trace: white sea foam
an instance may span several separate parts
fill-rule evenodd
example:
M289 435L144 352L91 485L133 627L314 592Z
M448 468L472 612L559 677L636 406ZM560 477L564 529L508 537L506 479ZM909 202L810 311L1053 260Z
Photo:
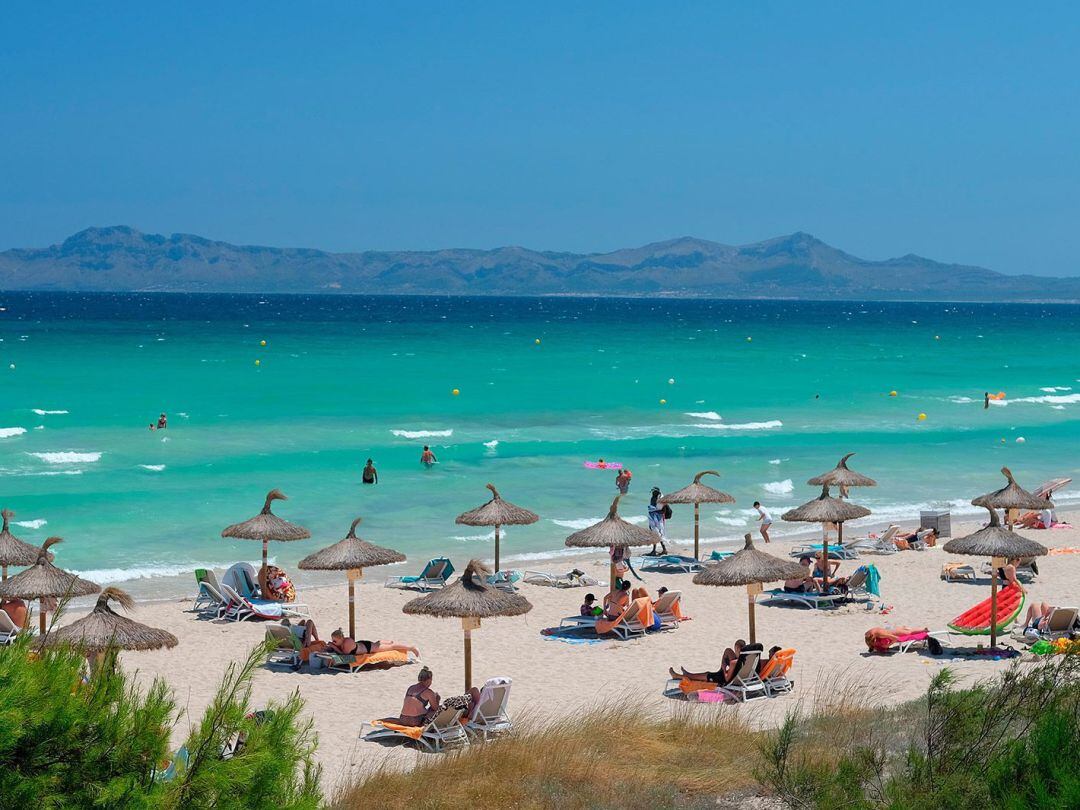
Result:
M489 542L494 540L495 533L493 528L490 532L483 534L452 536L453 540L461 542L477 542L484 541ZM500 527L500 539L505 539L507 533L505 527Z
M15 521L14 520L13 525L34 530L39 529L47 525L47 521L44 519L33 519L35 520Z
M151 579L167 577L177 577L193 573L197 568L211 569L215 567L211 564L187 563L179 564L155 564L139 565L128 568L109 568L85 570L72 570L73 573L87 580L103 585L142 579Z
M722 525L733 527L744 527L747 521L735 518L724 517L717 515L713 518Z
M769 421L757 422L728 424L716 423L702 423L691 426L697 428L732 431L751 431L768 430L782 427L783 423L779 420L767 420Z
M968 404L974 402L975 400L969 397L965 396L958 396L954 395L947 398L952 402L958 404Z
M31 410L35 413L40 416L51 415L60 415L69 414L69 410L52 410L40 409L36 408Z
M11 427L7 428L0 428L0 438L8 438L20 435L26 433L26 429L22 427Z
M34 430L44 430L45 428L45 426L43 425L39 425L34 427Z
M92 463L100 460L102 453L97 452L56 451L58 452L33 452L27 454L37 458L46 463L53 464Z
M1080 403L1080 393L1072 393L1074 394L1056 395L1049 395L1033 397L1022 397L1009 400L1003 400L998 403L1002 405L1020 403L1048 404L1053 405L1063 405Z
M571 519L551 519L551 522L558 526L575 531L585 529L601 521L603 517L595 517L593 518ZM622 515L623 519L632 524L640 524L647 521L647 517L639 515Z
M718 421L722 419L721 415L720 415L714 411L708 411L706 412L687 412L685 415L692 418Z
M778 459L771 459L768 463L772 465L779 465L782 463L782 459L776 458Z
M166 465L162 464L140 464L139 466L144 469L150 471L158 472L166 470Z
M1053 387L1043 387L1039 389L1041 391L1045 393L1053 394L1058 392L1062 392L1074 390L1070 387L1066 386L1055 386Z
M417 430L413 431L407 430L396 430L390 430L393 435L401 438L412 439L428 438L449 437L453 435L453 429L439 430Z
M499 440L491 440L483 443L485 447L494 450L499 444Z
M792 493L794 488L792 479L785 479L785 480L766 483L761 485L762 489L771 494L778 495L784 495Z

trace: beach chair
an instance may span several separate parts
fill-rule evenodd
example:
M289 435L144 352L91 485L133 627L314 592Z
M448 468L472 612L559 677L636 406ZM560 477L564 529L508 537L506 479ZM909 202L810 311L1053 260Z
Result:
M757 671L760 662L761 650L755 649L741 651L735 673L728 683L718 687L715 691L726 695L737 702L745 702L768 697L768 691L764 683L759 676Z
M415 742L424 749L433 752L438 752L449 746L469 744L469 739L461 720L464 710L447 707L440 711L424 726L404 726L389 720L373 720L368 725L373 729L361 738L366 741L382 741L396 739Z
M859 538L840 545L834 544L829 544L829 558L837 560L853 560L859 556ZM797 558L807 556L817 557L824 549L824 543L806 543L795 547L789 552L790 556Z
M509 677L494 677L488 679L481 688L479 700L470 715L466 718L465 727L467 732L486 741L490 735L509 733L513 728L513 724L507 713L507 706L512 682Z
M790 648L777 651L769 660L761 670L760 677L764 684L769 697L789 692L794 688L794 683L788 676L793 664L795 649Z
M419 575L389 577L385 583L385 587L388 587L426 591L444 588L455 569L448 557L430 559Z
M723 551L715 548L711 553L709 558L709 562L721 561L731 556L736 552L730 551Z
M818 609L835 606L839 602L846 598L843 593L825 594L814 592L789 592L780 588L763 592L759 597L764 597L762 604L768 604L776 602L794 604L800 607L811 609Z
M677 626L681 620L681 591L668 591L659 598L654 604L654 612L660 618L662 626Z
M529 584L540 585L558 588L584 587L592 587L602 585L598 580L575 569L565 574L554 574L546 572L528 570L524 572L523 581Z
M212 613L220 615L224 608L227 601L222 594L220 586L212 570L199 568L194 571L198 588L198 592L193 604L193 611L200 613Z
M152 778L155 782L164 782L174 780L179 772L183 772L187 767L189 763L189 753L186 746L181 746L173 755L163 769L154 769L151 774Z
M701 570L703 563L696 558L683 555L668 554L666 555L643 555L635 559L640 571L647 572L672 573L694 573Z
M859 566L848 579L847 588L847 598L854 600L863 600L877 598L874 594L867 589L868 571L867 566Z
M487 579L488 584L507 592L512 592L516 591L515 583L522 580L523 576L522 572L513 570L501 570L488 576Z
M227 584L222 583L222 591L227 602L222 617L228 620L240 622L250 619L271 620L279 620L283 618L310 618L307 605L296 603L287 603L244 596L240 594Z
M846 545L861 552L882 555L891 555L898 551L894 541L896 536L899 532L900 527L894 524L889 526L879 537L868 537L857 538Z
M931 637L935 634L928 632L917 632L909 634L897 636L898 640L886 650L874 649L869 654L885 654L898 653L903 654L909 652L917 646L921 648L929 648L932 654L937 655L942 652L940 642Z
M972 565L966 563L954 562L948 562L943 565L940 576L944 580L948 582L966 580L974 581L977 577L976 571Z
M343 655L334 653L322 652L313 653L312 657L320 659L325 669L340 672L357 672L367 667L380 665L389 666L405 665L413 661L411 654L400 650L388 650L367 654L359 654Z
M562 618L559 624L559 628L580 629L595 629L596 624L599 616L589 616L575 615Z
M0 609L0 645L5 645L12 644L18 636L20 632L20 628L15 624L6 611Z
M302 647L301 641L289 626L277 625L267 625L265 636L267 642L274 642L275 646L270 652L266 662L266 666L283 666L297 671L301 665L301 658L300 654Z
M1036 641L1041 640L1052 641L1058 638L1070 638L1074 632L1080 631L1080 609L1073 607L1055 607L1047 618L1044 626L1040 630L1032 627L1017 627L1012 634L1014 638L1030 645Z

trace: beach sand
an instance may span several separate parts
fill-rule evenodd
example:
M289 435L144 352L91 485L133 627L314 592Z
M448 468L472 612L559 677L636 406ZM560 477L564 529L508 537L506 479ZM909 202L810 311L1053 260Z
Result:
M526 617L486 620L473 639L475 683L499 674L513 678L510 714L534 719L574 713L608 699L626 700L665 713L688 704L662 697L668 666L700 670L717 668L723 648L747 634L746 589L694 586L688 574L645 574L645 585L653 595L661 585L683 591L685 609L693 618L673 630L630 641L571 644L542 637L539 631L576 612L587 589L601 597L607 588L559 590L526 584L520 590L535 606ZM943 631L948 621L989 595L989 580L947 583L938 577L943 563L956 558L940 548L861 557L881 570L882 603L893 607L886 615L852 605L829 611L758 605L758 640L768 647L775 644L796 648L794 694L737 708L713 704L692 704L692 711L739 712L763 725L776 724L799 700L813 700L817 689L827 689L839 679L848 688L862 689L864 701L898 703L921 695L933 675L947 665L964 679L990 675L1007 667L1009 662L950 656L948 646L972 646L987 639L951 636L940 659L921 653L870 657L865 654L863 631L874 625L915 625ZM405 689L416 680L418 665L349 674L258 670L253 681L253 704L257 707L299 689L319 735L318 755L327 789L354 780L377 764L408 768L421 755L405 747L389 748L357 739L363 722L398 712ZM181 641L174 650L123 654L122 661L144 683L159 675L169 683L186 715L176 726L175 741L180 742L205 708L228 662L242 659L264 635L264 623L229 623L200 619L190 612L190 600L139 604L134 619L171 630ZM375 570L358 588L358 636L403 641L418 646L435 675L434 687L444 698L464 691L461 622L403 615L400 607L416 593L383 588ZM1060 554L1039 559L1040 576L1027 587L1029 598L1058 605L1079 604L1080 554ZM322 636L347 623L346 579L332 587L304 588L304 572L294 572L302 601L308 604ZM1021 532L1051 548L1080 547L1080 529ZM553 573L578 567L604 581L608 577L605 555L546 565ZM792 546L790 542L773 542L766 550L782 556ZM954 537L966 534L978 527L971 523L954 527ZM850 573L859 562L843 562L840 574ZM65 621L75 619L82 611L71 610ZM979 570L984 560L967 558ZM453 560L460 571L466 560Z

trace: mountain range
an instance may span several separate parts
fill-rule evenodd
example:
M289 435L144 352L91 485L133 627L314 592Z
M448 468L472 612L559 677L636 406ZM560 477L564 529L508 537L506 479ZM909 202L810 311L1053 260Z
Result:
M942 263L911 254L882 261L864 260L829 245L803 232L738 247L687 237L604 253L581 254L502 247L490 250L463 249L338 253L309 249L242 246L186 234L149 234L124 226L86 229L51 247L0 251L0 290L405 294L444 295L566 295L879 300L1057 301L1080 300L1080 278L1054 278L1003 274L980 267Z

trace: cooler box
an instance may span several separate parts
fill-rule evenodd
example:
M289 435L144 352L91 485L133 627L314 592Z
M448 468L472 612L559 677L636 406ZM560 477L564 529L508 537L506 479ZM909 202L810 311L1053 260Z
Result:
M939 537L951 537L951 518L950 511L946 510L931 510L927 511L920 511L920 529L936 529Z

